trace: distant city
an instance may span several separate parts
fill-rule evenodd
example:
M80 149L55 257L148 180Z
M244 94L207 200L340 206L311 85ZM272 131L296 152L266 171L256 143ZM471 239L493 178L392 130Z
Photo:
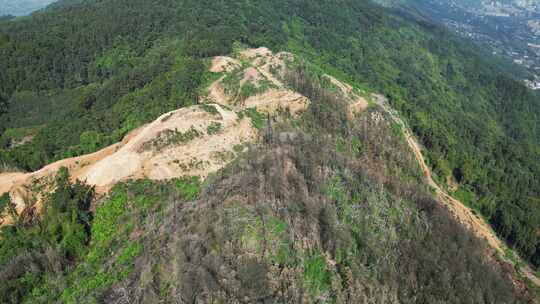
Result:
M490 51L495 55L499 55L509 59L529 72L527 76L521 76L525 84L533 90L540 90L540 0L475 1L471 0L413 0L420 6L429 8L430 17L443 22L449 29L482 45L488 46Z

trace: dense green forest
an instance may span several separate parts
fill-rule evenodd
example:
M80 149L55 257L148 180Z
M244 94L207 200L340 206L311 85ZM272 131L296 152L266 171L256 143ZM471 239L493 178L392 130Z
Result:
M5 303L379 303L527 303L528 296L515 291L505 272L485 257L484 244L454 220L451 214L435 200L425 184L417 163L397 127L380 118L385 114L374 108L352 120L347 119L348 105L341 97L322 87L318 78L301 66L288 76L289 85L312 99L311 107L299 119L264 122L262 141L249 147L230 165L211 176L203 183L197 178L186 178L162 182L143 180L120 183L105 197L98 200L94 212L90 212L93 189L80 183L70 184L66 170L62 170L50 186L55 190L47 197L46 210L40 219L23 216L13 226L0 229L0 302ZM8 198L4 206L12 206Z
M388 96L392 105L403 115L426 148L429 162L442 182L451 177L461 185L456 195L482 213L499 233L526 258L536 266L540 265L540 242L538 233L540 222L540 97L513 79L486 54L435 25L413 15L388 11L365 1L308 0L238 1L108 0L73 3L69 1L28 17L2 21L0 25L0 103L1 161L7 166L31 171L64 157L93 151L120 139L129 131L168 110L197 102L198 89L207 81L205 67L210 56L229 53L235 41L251 46L266 46L276 50L290 50L308 59L335 76L359 86L366 86Z

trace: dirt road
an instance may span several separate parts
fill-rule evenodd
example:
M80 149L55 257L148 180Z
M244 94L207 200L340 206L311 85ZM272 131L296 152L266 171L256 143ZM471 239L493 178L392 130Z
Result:
M490 247L495 251L503 258L505 262L512 264L512 262L505 257L505 244L498 237L488 224L481 218L477 216L467 207L461 202L451 196L433 180L430 168L427 165L421 151L421 147L409 128L400 117L398 113L388 105L385 97L381 95L374 95L375 101L383 110L389 114L393 121L399 125L408 144L414 153L417 160L430 187L434 190L439 201L445 205L460 223L464 225L474 233L478 237L486 240ZM537 286L540 287L540 279L535 275L533 270L525 263L520 263L524 265L519 268L519 272Z

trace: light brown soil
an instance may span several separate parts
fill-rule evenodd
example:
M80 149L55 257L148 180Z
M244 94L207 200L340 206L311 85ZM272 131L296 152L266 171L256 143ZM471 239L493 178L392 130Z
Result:
M93 185L100 187L107 188L120 181L130 178L141 178L146 177L157 180L169 179L182 176L195 175L204 177L222 167L227 161L216 160L211 156L217 153L224 153L233 151L233 147L248 141L252 141L255 137L255 132L247 118L240 121L234 112L223 109L218 105L214 105L219 112L218 116L205 112L201 107L193 107L181 109L167 114L159 118L147 127L127 144L116 152L93 165L82 179ZM186 132L192 128L203 134L189 142L171 145L159 151L151 150L142 150L145 144L160 136L158 135L165 130L176 130L180 132ZM207 134L207 128L213 123L221 123L222 129L219 133L211 135Z
M252 83L255 87L259 87L259 82L265 78L263 77L256 67L248 67L244 72L244 76L242 80L240 82L240 86L244 85L247 81L248 82Z
M265 79L271 82L275 86L260 94L252 96L241 102L236 102L236 96L232 96L227 94L222 83L224 76L213 83L208 90L208 95L203 99L208 101L226 106L237 111L241 111L248 108L255 108L259 111L273 115L282 111L287 111L292 114L296 114L307 109L309 102L308 98L286 88L284 84L278 79L281 76L272 74L271 70L278 71L282 76L285 66L285 61L294 59L292 54L283 52L274 54L267 48L259 48L257 49L249 49L240 53L240 58L250 65L243 72L243 77L239 84L241 86L248 82L256 87L260 87L260 82ZM221 57L214 63L218 65L222 62L234 62L236 59L225 57ZM220 70L216 66L210 70Z
M329 79L332 84L339 90L341 94L349 103L349 110L348 115L349 119L362 112L366 110L369 104L365 98L359 95L354 92L354 88L350 85L342 82L330 75L323 75Z
M133 178L141 178L146 177L157 180L169 179L184 176L200 176L204 178L210 173L216 171L232 160L231 156L236 145L254 141L257 135L248 118L239 119L236 113L223 109L218 105L214 105L220 114L215 115L207 112L198 106L182 109L165 114L152 123L133 132L122 142L111 146L92 154L61 160L33 173L14 173L0 174L0 194L8 192L20 215L28 206L26 197L30 194L29 189L35 182L53 177L61 167L66 167L69 171L73 180L81 180L96 187L96 191L101 194L106 193L112 186L118 182ZM142 149L145 144L158 137L159 133L165 130L176 130L183 133L191 128L195 128L201 135L188 143L176 144L157 151L151 149L146 151ZM211 123L221 123L221 131L211 135L207 134ZM41 209L41 198L37 197L32 203L39 213ZM9 219L4 219L3 225L9 223Z
M230 72L240 67L241 63L237 60L230 57L222 56L216 56L212 61L212 65L210 69L210 72L217 73L226 72Z
M22 173L4 173L0 174L0 193L2 194L8 192L15 184L19 183L23 180L24 180L27 175L28 174Z
M268 57L266 58L273 56L272 51L265 47L259 47L261 48L252 49L248 49L244 50L240 53L240 57L249 60L253 60L257 58L263 58Z
M271 114L280 112L281 111L287 111L293 115L306 110L309 103L309 99L302 95L289 90L276 90L272 89L262 94L250 97L243 103L243 108L257 108L258 111Z
M14 148L20 146L21 146L32 141L34 138L34 136L33 135L29 135L24 137L20 140L18 141L12 141L10 145L10 148Z

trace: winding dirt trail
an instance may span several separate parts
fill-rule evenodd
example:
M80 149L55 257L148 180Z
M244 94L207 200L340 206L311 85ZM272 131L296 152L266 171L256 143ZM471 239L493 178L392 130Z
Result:
M512 265L512 262L505 257L505 244L498 237L489 225L481 218L477 216L467 207L461 202L452 197L442 188L436 183L432 177L431 169L427 165L421 151L421 147L411 131L400 117L398 113L388 105L385 97L381 95L374 95L375 101L384 111L388 113L394 122L400 125L404 136L409 146L414 153L417 160L424 174L425 179L429 185L434 191L439 201L445 205L458 221L464 225L469 229L478 237L486 240L490 247L507 263ZM519 268L519 273L525 277L538 287L540 287L540 279L533 273L535 272L524 261Z

